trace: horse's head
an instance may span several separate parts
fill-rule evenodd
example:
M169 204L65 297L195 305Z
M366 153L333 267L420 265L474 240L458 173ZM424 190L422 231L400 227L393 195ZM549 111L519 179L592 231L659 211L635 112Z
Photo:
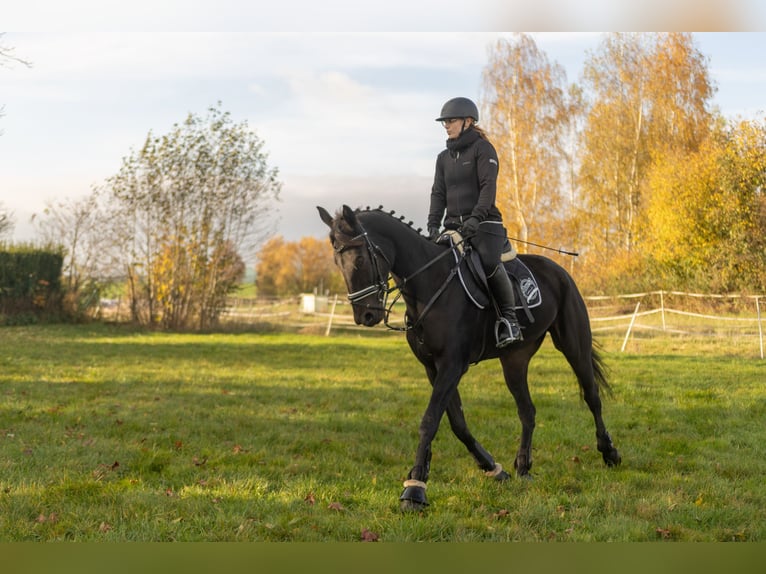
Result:
M334 259L344 278L349 293L348 297L353 307L355 323L370 327L383 320L385 316L385 299L388 292L388 276L391 269L390 263L378 246L372 241L353 210L345 204L336 217L331 216L323 207L317 207L321 218L330 228L329 238L335 252Z

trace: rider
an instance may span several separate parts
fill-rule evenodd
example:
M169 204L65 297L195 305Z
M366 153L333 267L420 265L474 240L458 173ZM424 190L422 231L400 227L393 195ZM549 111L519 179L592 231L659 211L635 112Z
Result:
M522 338L520 326L514 308L511 282L500 260L503 248L507 241L506 230L503 225L501 213L495 204L496 194L496 183L499 167L496 151L483 130L476 125L479 119L478 108L471 99L458 97L449 100L443 105L440 116L435 120L442 123L447 133L446 149L437 156L434 182L432 187L428 220L428 233L432 240L438 239L443 217L445 229L458 229L465 239L470 238L470 243L480 256L490 289L499 311L498 323L496 328L498 349Z

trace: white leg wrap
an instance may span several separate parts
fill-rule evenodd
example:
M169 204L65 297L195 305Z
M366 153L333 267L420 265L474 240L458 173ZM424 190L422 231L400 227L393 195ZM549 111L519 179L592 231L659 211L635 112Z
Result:
M485 475L489 477L495 477L499 475L503 470L503 467L498 463L496 463L494 469L489 471L485 471Z
M405 488L410 487L420 487L424 489L426 489L426 483L418 480L413 479L409 479L404 481L403 485Z

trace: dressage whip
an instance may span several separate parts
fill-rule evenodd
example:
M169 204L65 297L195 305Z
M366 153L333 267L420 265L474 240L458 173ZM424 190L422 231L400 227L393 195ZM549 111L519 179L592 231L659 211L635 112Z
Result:
M528 241L521 240L516 238L509 238L510 240L544 249L556 252L561 254L573 256L579 256L579 252L568 251L561 248L554 248Z

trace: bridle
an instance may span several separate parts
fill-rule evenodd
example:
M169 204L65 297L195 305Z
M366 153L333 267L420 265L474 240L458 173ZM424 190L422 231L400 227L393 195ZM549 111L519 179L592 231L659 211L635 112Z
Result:
M407 322L404 327L394 326L389 323L389 317L394 306L402 295L405 284L430 267L438 261L451 253L458 252L457 244L439 254L404 279L398 280L390 271L392 264L383 250L373 242L360 222L357 222L361 232L344 244L337 245L333 241L333 247L336 253L341 254L358 240L363 239L373 268L373 283L366 287L348 294L347 296L352 305L362 305L361 300L375 293L380 306L372 306L365 304L366 308L384 311L384 323L387 328L397 331L407 331L417 326L421 321L458 271L459 261L452 269L445 280L429 301L414 323ZM384 277L378 261L378 254L387 264L389 270ZM389 295L396 291L396 295L390 303L388 301ZM389 287L389 277L394 280L394 286ZM465 257L464 253L460 253L460 258Z
M362 300L372 294L376 294L381 307L371 307L367 305L370 308L386 310L385 303L389 293L397 288L388 288L388 282L389 272L384 276L381 270L376 254L379 254L386 262L390 270L391 264L385 254L378 246L373 243L368 234L359 224L363 232L351 238L346 244L337 245L333 245L335 252L340 255L347 249L353 246L354 242L363 239L373 268L373 283L367 287L348 294L347 296L352 305L360 305Z

